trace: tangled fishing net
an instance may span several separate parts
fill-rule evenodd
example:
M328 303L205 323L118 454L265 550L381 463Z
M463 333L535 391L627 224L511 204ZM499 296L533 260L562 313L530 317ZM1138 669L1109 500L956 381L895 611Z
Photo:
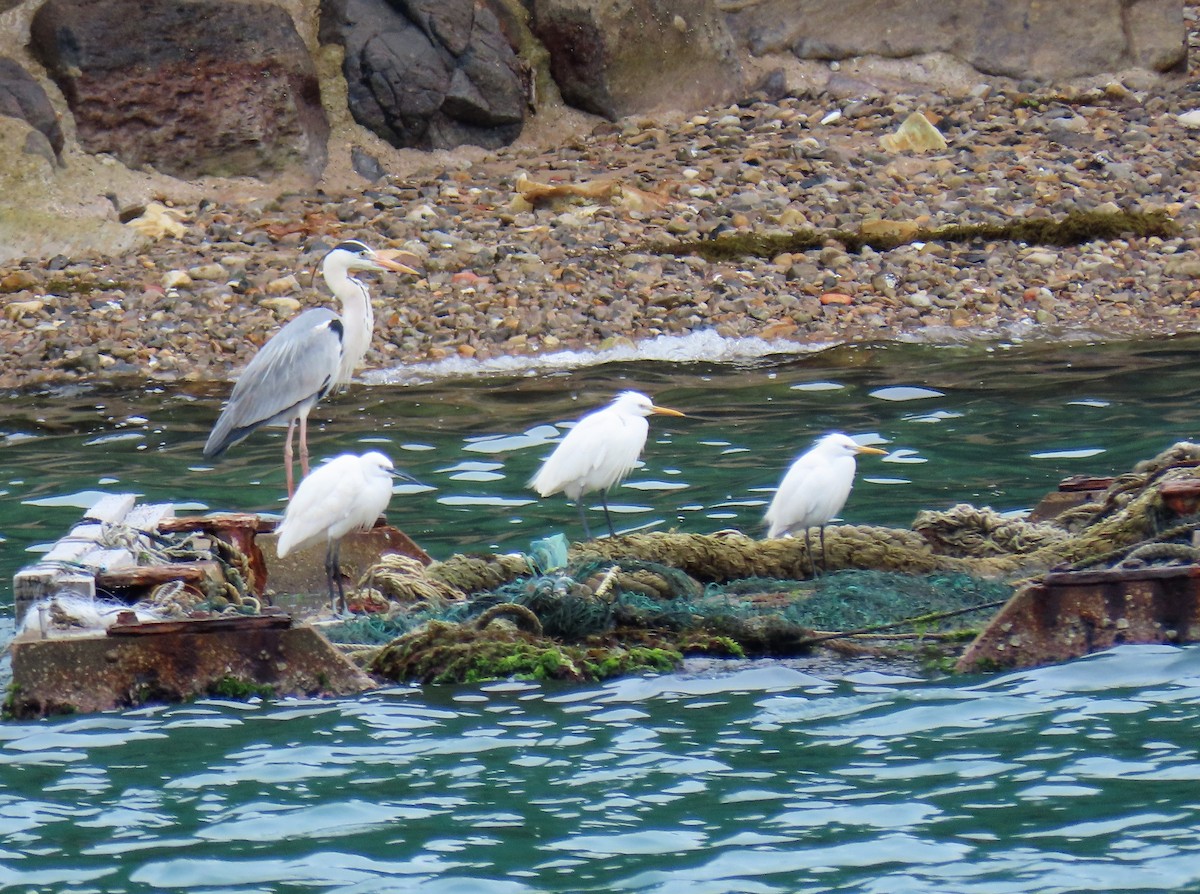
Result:
M812 562L803 537L763 541L730 530L714 534L642 533L571 545L548 538L532 546L528 555L459 556L429 565L388 556L365 575L359 587L379 596L386 609L327 630L376 673L398 680L475 680L516 675L563 679L591 679L643 668L663 669L687 655L796 656L824 643L854 653L849 640L912 650L912 644L967 639L1023 582L1048 570L1195 561L1192 533L1200 526L1195 507L1164 499L1163 488L1195 482L1200 495L1200 444L1180 443L1117 479L1104 491L1048 521L1034 522L967 505L919 513L910 530L845 524L826 528L824 574L811 579Z
M100 633L118 623L167 621L187 618L260 614L263 602L254 594L252 560L237 544L200 529L166 531L150 530L121 521L96 523L93 546L104 551L127 553L137 570L161 568L167 573L147 581L121 578L128 565L117 565L117 572L96 571L96 596L82 596L69 589L51 594L32 604L22 619L19 632L34 631L42 637Z

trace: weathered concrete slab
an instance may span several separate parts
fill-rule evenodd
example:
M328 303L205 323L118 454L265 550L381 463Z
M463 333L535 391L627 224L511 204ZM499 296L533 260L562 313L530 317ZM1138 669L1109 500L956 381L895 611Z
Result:
M22 634L11 644L14 685L8 708L12 716L24 719L58 713L86 713L135 707L148 702L181 702L211 695L246 697L258 691L275 696L349 696L377 686L312 627L280 627L262 623L266 618L249 618L170 622L169 632L132 635L129 629L110 628L109 634L36 640L31 634Z

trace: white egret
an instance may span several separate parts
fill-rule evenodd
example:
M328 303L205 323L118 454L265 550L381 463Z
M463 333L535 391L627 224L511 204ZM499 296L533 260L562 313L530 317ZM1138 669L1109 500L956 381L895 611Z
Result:
M293 434L298 422L301 475L308 475L307 418L314 405L330 391L348 382L367 351L373 330L373 313L367 286L350 274L361 271L381 272L387 270L418 275L414 269L377 253L361 242L352 239L341 243L325 255L321 267L324 280L342 305L340 315L328 308L309 309L291 320L260 349L241 374L203 449L204 458L216 459L260 426L287 423L284 457L288 495L293 496Z
M806 550L816 577L816 569L809 538L809 527L819 526L823 568L825 564L824 526L841 511L851 491L856 470L856 456L862 454L886 455L886 450L860 445L845 434L833 433L820 438L813 447L796 459L786 473L765 515L765 520L769 527L767 538L775 538L800 530L804 531Z
M607 491L630 472L637 462L648 435L647 417L652 414L683 417L679 411L654 405L649 397L639 392L627 391L621 393L607 406L582 417L559 443L529 484L542 498L560 492L578 504L586 538L592 538L580 499L584 493L600 491L610 536L616 536L607 504Z
M411 480L409 476L395 472L391 459L376 450L360 455L343 453L316 469L303 479L287 506L283 520L277 529L277 555L282 559L292 552L323 542L327 543L325 566L333 611L347 607L338 561L340 542L353 530L369 530L387 506L392 495L393 476Z

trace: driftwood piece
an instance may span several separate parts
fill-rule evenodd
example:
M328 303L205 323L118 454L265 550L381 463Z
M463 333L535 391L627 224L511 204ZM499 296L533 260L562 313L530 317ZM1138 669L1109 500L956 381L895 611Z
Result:
M278 519L267 517L254 513L229 513L214 513L202 516L180 516L163 520L159 525L158 530L163 533L202 531L209 533L215 533L225 530L238 530L245 529L260 533L273 531L278 526Z
M204 634L265 629L287 629L293 626L292 616L284 614L265 614L252 616L223 616L207 618L139 622L135 618L127 622L120 615L117 622L106 629L107 636L153 636L167 634Z
M97 586L102 591L144 589L175 581L187 584L203 585L208 582L218 584L224 580L223 570L217 561L197 561L184 563L170 563L158 565L134 567L102 572L96 575Z

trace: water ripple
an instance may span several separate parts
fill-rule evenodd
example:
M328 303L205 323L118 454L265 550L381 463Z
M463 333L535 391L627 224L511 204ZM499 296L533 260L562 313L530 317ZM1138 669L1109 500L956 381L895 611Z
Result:
M249 705L214 700L187 706L2 727L4 756L31 761L0 766L7 787L0 799L0 884L17 889L263 891L290 887L344 891L664 892L901 891L1113 890L1194 885L1200 863L1200 805L1191 794L1200 771L1194 732L1200 716L1200 648L1123 647L1075 663L984 678L932 681L862 671L834 680L773 663L621 680L595 687L541 686L523 681L457 688L398 687L358 699Z

